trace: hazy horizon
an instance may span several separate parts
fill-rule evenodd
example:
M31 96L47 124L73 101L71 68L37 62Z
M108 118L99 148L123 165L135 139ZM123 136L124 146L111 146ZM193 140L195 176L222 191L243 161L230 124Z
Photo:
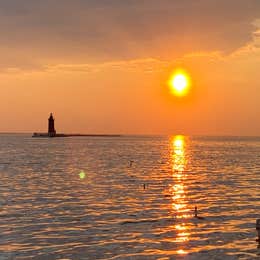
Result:
M126 137L168 137L181 136L189 138L251 138L260 138L260 135L228 135L230 134L223 135L211 134L213 135L199 134L187 134L179 133L159 134L155 134L157 133L151 134L146 134L138 133L140 134L131 133L133 134L117 133L105 133L101 132L97 133L89 132L91 133L67 132L57 132L57 134L61 133L62 134L84 134L92 136L91 135L95 136L96 135L100 135L101 139L103 134L109 136L118 135L120 136L114 136L115 138ZM36 131L34 131L29 132L0 132L0 135L30 135L30 136ZM71 136L71 138L74 138L83 137L85 136ZM47 131L39 131L35 133L47 133ZM64 137L62 138L66 138L68 137Z
M258 136L260 132L259 104L260 96L259 74L260 60L260 2L256 0L237 0L223 1L208 0L194 1L190 0L178 1L113 0L107 1L82 0L55 2L49 0L41 1L25 0L0 1L0 31L2 36L0 47L1 60L0 65L0 82L1 86L0 105L0 132L45 132L47 128L47 120L51 111L55 115L57 132L65 133L144 134L168 135L172 133L189 135L234 136ZM187 97L177 98L170 94L167 83L171 74L177 68L183 68L191 78L191 91Z

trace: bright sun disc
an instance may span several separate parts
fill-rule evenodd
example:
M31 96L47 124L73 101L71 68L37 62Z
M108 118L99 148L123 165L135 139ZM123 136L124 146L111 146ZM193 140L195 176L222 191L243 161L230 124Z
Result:
M183 72L179 71L174 74L173 75L169 81L170 88L172 93L173 94L180 97L185 96L188 94L190 85L190 81L188 76Z

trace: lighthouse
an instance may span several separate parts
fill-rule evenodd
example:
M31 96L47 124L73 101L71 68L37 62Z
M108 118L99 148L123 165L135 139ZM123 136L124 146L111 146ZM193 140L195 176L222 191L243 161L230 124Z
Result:
M50 137L54 137L56 136L56 132L54 123L54 119L52 113L51 113L49 118L48 121L48 136Z

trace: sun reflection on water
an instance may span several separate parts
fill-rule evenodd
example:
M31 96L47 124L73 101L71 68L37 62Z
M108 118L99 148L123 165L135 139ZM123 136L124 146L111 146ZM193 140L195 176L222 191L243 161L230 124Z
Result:
M187 176L185 171L187 167L186 144L186 140L184 136L180 135L172 136L170 146L171 144L171 151L172 173L173 183L170 187L170 192L172 199L172 211L176 217L179 221L174 227L176 231L177 235L175 242L178 243L183 243L189 241L190 234L187 226L184 221L180 221L190 217L189 210L187 206L187 202L185 184L185 180ZM186 251L181 248L176 252L179 254L186 254Z

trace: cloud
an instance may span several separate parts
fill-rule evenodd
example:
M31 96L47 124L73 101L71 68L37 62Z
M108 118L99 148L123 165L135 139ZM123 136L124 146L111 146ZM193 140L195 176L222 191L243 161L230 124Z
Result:
M135 72L140 71L146 73L158 72L169 66L171 62L150 58L145 58L147 59L126 60L106 62L102 63L92 64L61 64L46 66L45 70L49 72L73 72L92 73L96 73L108 70L117 71L122 71Z
M251 58L260 53L260 19L256 19L258 20L254 21L254 25L256 26L256 30L253 32L251 41L247 43L243 46L234 51L231 55L232 58L243 57Z
M12 0L6 1L0 0L0 51L1 57L0 68L13 68L17 67L23 69L40 68L47 65L68 64L85 64L104 63L112 61L133 60L143 59L150 57L160 60L171 60L191 53L214 52L231 53L245 45L253 39L256 26L253 22L260 16L260 2L256 0L200 0L196 1L190 0L177 1L167 0L83 0L76 0L72 1L66 0L53 1L49 0Z

